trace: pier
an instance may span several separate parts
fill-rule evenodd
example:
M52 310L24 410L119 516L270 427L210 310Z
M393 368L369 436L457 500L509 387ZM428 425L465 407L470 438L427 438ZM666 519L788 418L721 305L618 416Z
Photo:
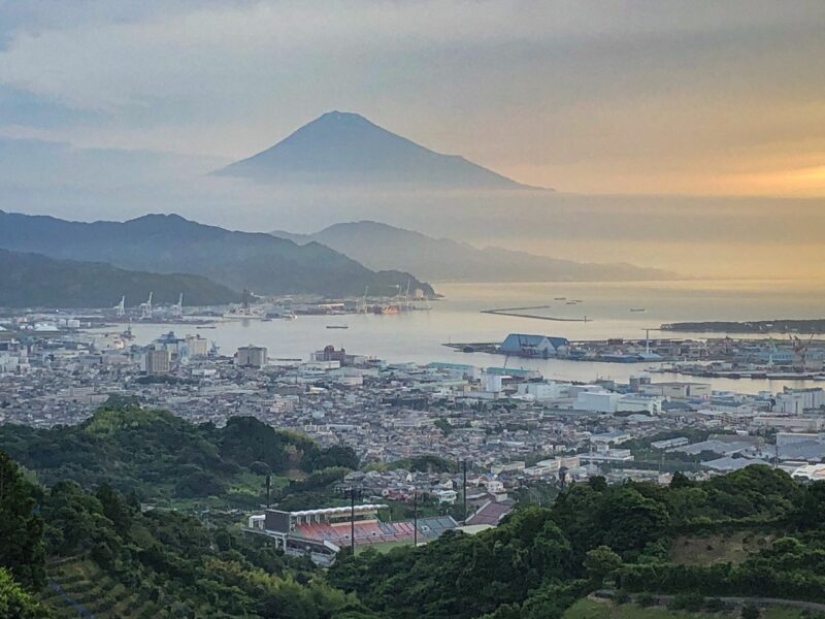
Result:
M559 322L593 322L586 315L582 318L568 318L544 316L540 316L533 314L527 314L522 312L533 310L549 309L551 305L540 305L538 306L531 306L507 308L491 309L481 310L481 313L494 315L515 317L532 319Z

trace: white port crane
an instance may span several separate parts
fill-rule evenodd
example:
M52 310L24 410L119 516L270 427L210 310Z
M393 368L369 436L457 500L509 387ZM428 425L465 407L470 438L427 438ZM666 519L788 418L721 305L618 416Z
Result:
M175 317L181 317L183 313L183 293L180 293L178 301L175 305L172 306L172 315Z
M150 292L147 301L139 306L140 314L141 318L151 318L152 314L152 306L153 292Z
M112 308L116 311L116 316L121 317L125 316L125 306L126 298L124 294L121 299L119 303Z

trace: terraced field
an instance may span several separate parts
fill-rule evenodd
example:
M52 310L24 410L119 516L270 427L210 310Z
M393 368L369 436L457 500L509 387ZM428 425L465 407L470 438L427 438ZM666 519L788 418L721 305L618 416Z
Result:
M49 568L50 585L42 594L42 602L53 610L54 616L59 619L83 617L101 619L118 619L123 618L146 619L155 619L166 616L166 611L148 598L146 591L131 591L121 583L114 580L89 561L79 560L60 564Z
M663 606L653 606L644 608L634 604L617 605L607 600L587 599L581 599L564 612L562 619L740 619L741 614L738 608L722 612L692 612L681 610L671 610ZM802 609L776 606L771 606L761 609L760 619L800 619L804 616Z

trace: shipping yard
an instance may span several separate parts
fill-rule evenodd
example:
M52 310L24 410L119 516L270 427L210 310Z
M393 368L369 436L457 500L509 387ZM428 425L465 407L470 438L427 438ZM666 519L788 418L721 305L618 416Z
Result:
M657 363L650 371L673 373L704 377L737 378L800 379L825 380L825 340L815 339L813 335L806 338L792 335L785 339L743 339L727 337L702 339L668 338L651 338L649 329L646 336L638 339L618 338L584 341L569 341L565 338L531 334L512 333L502 342L446 343L447 347L466 353L498 354L506 357L616 363Z

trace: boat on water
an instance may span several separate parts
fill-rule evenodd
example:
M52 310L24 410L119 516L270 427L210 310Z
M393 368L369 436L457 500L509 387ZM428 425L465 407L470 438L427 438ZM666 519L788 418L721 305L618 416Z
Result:
M326 325L326 329L347 329L350 327L347 325Z
M197 328L195 329L216 329L216 326L214 325L200 325L195 327Z
M646 308L630 308L630 312L638 313L639 312L646 312Z
M555 297L554 300L558 301L562 301L566 300L566 297Z

